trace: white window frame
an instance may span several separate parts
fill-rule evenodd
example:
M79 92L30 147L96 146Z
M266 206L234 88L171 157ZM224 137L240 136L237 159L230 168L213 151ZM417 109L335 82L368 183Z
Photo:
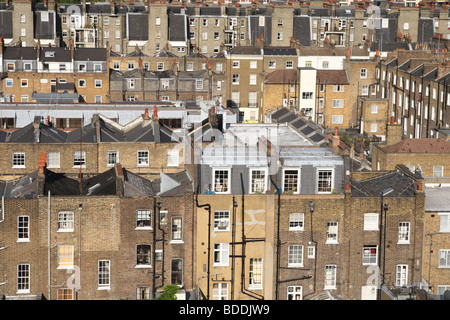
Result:
M152 210L148 209L138 209L137 208L135 218L136 216L136 225L135 230L152 230L152 214L153 214Z
M288 246L288 267L303 267L303 260L304 254L303 245L293 244L292 244Z
M410 222L402 221L399 222L398 237L398 244L410 244L410 238L411 226Z
M58 151L49 151L48 154L48 162L47 167L50 168L60 168L60 152Z
M294 195L295 194L299 194L300 192L300 188L301 172L300 168L283 168L282 185L282 191L285 192L285 191L288 192L292 191ZM286 171L297 171L297 185L295 186L296 190L285 190L286 176Z
M30 216L21 215L17 217L17 242L30 242Z
M85 168L86 166L86 152L84 151L74 151L73 154L73 168ZM81 164L76 164L76 162L78 162Z
M378 246L374 245L366 245L364 246L363 247L362 260L362 264L365 265L377 265L378 261L378 250L379 250ZM372 253L372 251L374 248L376 252ZM375 261L372 260L375 259ZM370 249L370 253L369 251Z
M214 213L214 231L217 232L223 232L230 231L230 211L228 210L215 210Z
M307 251L307 258L310 259L315 259L315 246L308 246Z
M304 213L290 213L289 216L289 231L304 231Z
M220 266L229 266L229 244L227 243L214 243L213 248L213 266L217 267Z
M339 225L337 221L329 221L327 222L326 239L326 244L338 244L338 236L339 230L338 225Z
M335 169L330 167L318 167L316 171L316 192L319 194L330 194L333 192L334 188L335 173ZM331 171L331 180L330 191L319 191L319 180L320 172L324 172L322 171Z
M74 230L74 212L72 211L62 211L58 212L58 228L57 232L73 232Z
M57 269L73 269L74 265L74 246L72 245L58 245L58 264Z
M259 290L263 289L264 270L263 259L261 258L250 258L249 265L249 290Z
M251 194L253 194L257 192L263 193L267 191L268 173L268 172L267 168L255 168L249 170L249 190ZM254 182L253 173L255 172L259 172L264 174L263 188L261 189L256 187L256 185L252 182ZM262 178L257 179L258 180Z
M136 154L137 156L137 167L148 167L150 164L150 155L149 150L138 150ZM145 160L146 158L146 162L141 160ZM146 153L146 157L145 155Z
M102 80L98 79L95 79L94 84L95 82L95 88L102 88Z
M120 163L119 160L119 151L112 150L108 150L106 156L106 163L107 167L113 167L116 163ZM110 157L111 155L114 159L115 157L115 162L113 163L110 162Z
M30 274L31 276L30 264L18 264L17 267L17 294L31 293L30 292L31 283Z
M109 260L98 260L98 269L97 282L98 290L108 290L110 289L111 281L111 261Z
M332 290L336 289L337 277L337 266L335 265L325 265L325 270L324 285L324 289L327 290Z
M302 286L288 286L287 289L287 300L303 300L302 296L303 292Z
M172 217L171 218L171 238L170 242L171 244L178 243L183 243L183 218L180 216L174 216ZM179 219L180 223L175 223L175 221L178 221Z
M24 152L13 152L12 157L12 168L26 168L26 153Z
M407 285L408 281L408 265L406 264L400 264L396 266L396 287L401 287Z
M213 191L218 194L229 194L231 191L231 169L229 168L214 168L212 172L212 181ZM217 187L221 185L220 184L216 186L216 172L217 172L220 171L227 172L226 185L226 189L227 190L223 191L222 190L223 187Z
M441 249L439 250L438 263L438 268L450 268L450 249Z
M360 71L360 79L367 79L367 69L365 68L361 68Z
M377 213L367 213L365 214L364 215L364 231L378 231L379 227L379 214Z
M213 300L228 300L228 283L216 282L214 283L213 284Z
M450 231L450 213L438 213L438 214L440 217L440 227L439 232L442 233L449 233Z
M443 177L444 170L444 166L433 166L433 177L439 178Z

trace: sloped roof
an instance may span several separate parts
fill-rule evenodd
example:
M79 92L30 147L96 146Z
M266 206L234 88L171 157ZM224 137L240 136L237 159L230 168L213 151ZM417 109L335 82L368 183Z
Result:
M367 179L361 180L350 180L352 196L359 197L379 197L381 192L382 192L388 188L392 188L394 190L384 197L413 197L415 194L415 184L413 179L399 171L391 172Z
M296 49L291 47L273 46L267 46L263 48L264 55L282 55L297 56L297 51Z
M297 75L297 71L292 69L279 69L266 75L265 79L265 83L268 84L293 84L297 82L298 82Z
M106 48L75 48L74 51L74 60L81 61L106 61Z
M345 70L317 70L317 82L321 84L342 84L346 85L349 84L347 74Z
M271 116L272 122L279 123L288 123L290 127L297 131L297 132L311 141L314 145L323 146L327 143L323 128L317 124L304 117L299 116L295 112L291 111L287 108L283 107L276 110L272 112Z
M4 180L0 181L0 190L2 194L5 198L36 198L38 195L38 170L32 172L21 177L16 179L4 181Z
M420 138L418 139L407 139L395 144L384 147L384 150L390 153L443 153L445 154L450 153L450 141L446 141L445 139Z
M36 60L37 56L37 51L35 47L9 47L7 46L3 48L3 59L6 60ZM0 26L1 28L1 23Z
M229 53L235 55L261 55L261 49L257 47L253 46L236 46L229 50Z

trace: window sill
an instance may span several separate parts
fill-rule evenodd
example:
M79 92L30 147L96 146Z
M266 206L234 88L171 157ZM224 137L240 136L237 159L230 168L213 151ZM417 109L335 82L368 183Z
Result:
M74 232L74 229L59 229L58 228L57 233L70 233Z
M248 290L263 290L263 289L262 285L249 285Z
M338 241L326 241L325 244L336 245L340 244L339 243Z
M62 167L58 166L47 166L47 168L52 169L59 169Z
M336 286L330 286L328 287L324 287L324 290L336 290Z
M173 244L184 244L184 241L182 240L172 240L168 243Z
M103 287L99 287L96 289L102 291L105 290L110 290L110 286L105 286Z
M26 169L26 167L24 166L12 166L12 169Z
M72 265L70 266L59 266L58 265L57 270L73 270L74 268L74 266Z
M20 243L29 243L30 241L30 239L17 239L17 242Z
M152 268L152 265L137 265L136 264L135 269L147 269Z
M288 264L288 268L300 268L304 267L303 264Z
M19 290L15 293L18 294L29 294L30 292L30 290Z
M408 241L400 241L396 243L399 245L410 245L410 242Z
M135 230L153 230L152 227L136 227Z

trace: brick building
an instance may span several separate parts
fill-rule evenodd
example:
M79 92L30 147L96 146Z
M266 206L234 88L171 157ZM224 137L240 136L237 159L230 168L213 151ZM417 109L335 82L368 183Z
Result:
M448 202L449 196L449 187L440 187L437 185L430 185L425 188L426 197L426 202L424 224L423 255L423 277L430 288L430 293L438 296L441 300L445 291L449 290L448 280L450 276L448 267L449 263L449 248L450 246L448 234L449 230L449 206Z
M317 97L317 104L316 111L317 122L325 128L350 128L353 126L352 119L352 106L350 102L350 96L348 92L350 88L347 72L344 70L317 70L317 87L316 91Z
M392 170L398 164L402 164L408 167L413 172L418 172L429 183L444 183L448 178L449 166L447 154L449 153L449 141L442 139L399 139L401 128L400 124L391 124L387 126L388 128L388 138L385 144L374 144L372 150L372 170ZM391 138L389 138L389 133L391 133Z
M6 181L1 185L8 190L4 192L3 205L1 251L3 257L1 265L2 275L7 281L0 289L1 294L7 299L11 296L24 298L43 294L47 300L105 300L130 299L134 300L151 299L158 295L165 284L179 284L184 296L189 298L194 284L192 267L193 251L192 229L194 216L191 180L186 172L180 172L174 175L162 175L159 180L146 180L118 165L102 174L79 181L51 171L42 166L45 156L39 170L18 180Z
M157 175L161 172L172 172L177 171L184 166L184 157L179 136L157 120L144 114L126 126L120 125L115 121L100 115L95 116L90 124L82 126L78 129L67 131L55 128L51 120L46 124L41 121L41 117L37 117L33 123L14 131L3 132L1 147L4 151L1 163L3 174L23 174L31 172L41 153L47 153L48 167L57 172L63 172L69 174L94 174L105 171L119 163L128 167L136 173L144 174ZM61 121L55 118L55 122Z

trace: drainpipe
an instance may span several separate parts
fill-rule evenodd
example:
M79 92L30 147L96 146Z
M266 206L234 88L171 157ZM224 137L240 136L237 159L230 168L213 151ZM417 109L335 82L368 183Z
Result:
M275 290L275 300L278 300L278 296L279 276L279 269L280 249L280 194L281 196L280 188L275 183L272 178L272 176L270 176L271 183L273 184L277 191L278 200L277 209L277 241L276 245L277 249L276 260L276 269Z
M196 200L196 206L199 207L204 207L208 212L208 236L207 261L207 297L206 295L207 300L209 300L210 290L210 256L211 250L210 246L211 236L211 208L210 204L205 204L199 205L198 202L199 185L197 185Z
M51 222L50 217L51 219L50 202L50 191L48 191L48 299L51 300L51 255L50 257L51 251L51 237L50 233L51 229Z
M5 213L4 215L5 208L5 204L4 199L5 201L4 195L2 195L2 202L1 206L2 205L1 209L2 213L2 217L0 221L0 222L4 222ZM6 186L5 189L6 191Z
M165 280L164 276L165 264L165 253L164 249L165 239L165 235L166 233L162 227L161 229L161 218L159 215L158 224L158 228L162 233L162 239L158 239L158 241L162 241L162 273L161 271L162 282L161 286L157 287L158 288L164 287ZM160 203L158 207L159 209L160 212ZM156 265L156 260L155 263Z

